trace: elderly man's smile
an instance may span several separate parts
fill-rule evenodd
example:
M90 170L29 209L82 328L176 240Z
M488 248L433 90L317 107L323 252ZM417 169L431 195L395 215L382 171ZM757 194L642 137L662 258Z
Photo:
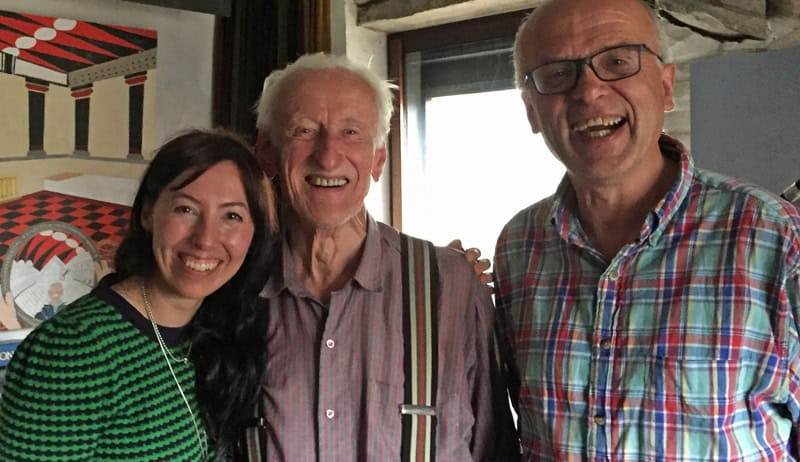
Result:
M328 177L313 175L309 175L305 178L307 183L313 186L328 188L332 188L344 186L350 182L346 177Z

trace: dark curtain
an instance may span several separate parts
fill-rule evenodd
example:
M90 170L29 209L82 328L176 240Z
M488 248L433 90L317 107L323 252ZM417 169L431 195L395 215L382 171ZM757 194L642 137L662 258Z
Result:
M330 13L329 0L233 0L231 17L217 17L214 60L214 92L213 125L230 128L254 140L255 130L255 118L252 109L261 91L263 80L272 70L281 68L304 53L330 50Z
M304 26L303 45L306 52L330 52L331 47L330 4L330 0L302 0L300 13Z

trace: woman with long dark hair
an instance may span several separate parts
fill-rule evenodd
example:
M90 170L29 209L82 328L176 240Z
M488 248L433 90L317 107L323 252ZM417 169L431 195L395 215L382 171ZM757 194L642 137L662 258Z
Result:
M265 364L264 321L257 302L270 257L276 222L272 192L248 146L235 136L224 132L196 130L178 136L161 147L148 167L134 201L129 232L116 253L115 273L103 279L91 293L77 300L33 331L20 345L9 367L0 407L0 460L130 460L197 461L223 457L239 434L252 407Z

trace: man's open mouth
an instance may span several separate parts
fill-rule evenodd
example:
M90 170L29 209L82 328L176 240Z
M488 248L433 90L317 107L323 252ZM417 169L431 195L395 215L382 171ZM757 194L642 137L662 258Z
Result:
M579 134L594 138L604 137L609 135L624 125L628 121L624 117L616 116L610 116L606 117L596 117L573 125L571 129Z

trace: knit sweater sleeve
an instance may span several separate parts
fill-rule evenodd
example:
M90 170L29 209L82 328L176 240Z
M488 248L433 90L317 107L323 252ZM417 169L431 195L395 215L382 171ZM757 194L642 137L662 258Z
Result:
M66 313L44 323L20 344L7 370L6 381L0 400L0 461L75 461L92 459L98 439L102 437L104 422L112 405L114 373L108 359L102 352L103 342L98 340L92 325Z

